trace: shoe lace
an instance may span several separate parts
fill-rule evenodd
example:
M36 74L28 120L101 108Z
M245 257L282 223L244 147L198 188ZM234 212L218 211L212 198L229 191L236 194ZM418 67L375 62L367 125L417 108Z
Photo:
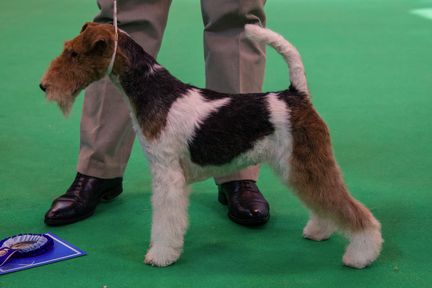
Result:
M79 196L79 193L83 188L86 184L87 180L86 177L83 177L79 174L77 174L77 175L69 189L68 190L67 195Z

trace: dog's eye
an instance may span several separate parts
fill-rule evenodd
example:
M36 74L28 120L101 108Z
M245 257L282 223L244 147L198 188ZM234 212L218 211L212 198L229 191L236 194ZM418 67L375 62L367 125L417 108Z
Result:
M71 55L72 58L74 58L78 57L79 54L75 51L71 51L70 55Z

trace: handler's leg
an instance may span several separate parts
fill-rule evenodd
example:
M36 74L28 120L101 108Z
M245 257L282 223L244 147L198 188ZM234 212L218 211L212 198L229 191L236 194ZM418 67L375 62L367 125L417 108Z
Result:
M205 27L204 34L204 40L206 71L206 87L220 92L233 93L244 93L261 92L265 65L265 46L254 42L245 37L244 25L248 23L265 26L264 0L221 0L217 1L201 0L203 19ZM268 204L259 191L255 184L258 177L259 170L258 166L252 166L239 172L215 179L219 186L219 200L224 204L228 204L230 218L237 223L247 225L265 224L269 217L269 208Z
M122 176L128 161L134 139L134 135L128 109L121 95L107 77L89 86L86 92L81 121L81 137L79 158L77 170L83 174L106 179ZM144 0L123 0L118 2L118 18L119 28L127 32L151 55L156 57L160 47L167 19L170 0L160 0L156 1ZM112 0L99 0L98 4L102 11L96 17L94 22L112 23Z
M122 192L122 178L131 150L134 138L129 112L120 94L107 77L87 87L85 95L81 121L80 148L76 178L66 193L55 200L45 216L45 222L49 225L61 225L75 222L91 216L94 212L97 205L101 200L110 200ZM156 57L160 47L167 20L171 0L123 0L118 2L118 22L119 28L127 32L150 54ZM101 12L95 17L94 22L107 23L112 23L113 11L113 0L97 0Z

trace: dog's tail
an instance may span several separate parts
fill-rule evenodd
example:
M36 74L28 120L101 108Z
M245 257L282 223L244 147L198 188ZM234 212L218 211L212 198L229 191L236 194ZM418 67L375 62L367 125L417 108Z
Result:
M308 93L308 89L307 84L304 68L300 55L297 49L290 43L280 35L273 31L269 29L263 28L257 25L252 24L245 25L246 36L251 39L260 42L262 42L271 46L278 52L283 56L289 67L289 72L292 86L300 92Z

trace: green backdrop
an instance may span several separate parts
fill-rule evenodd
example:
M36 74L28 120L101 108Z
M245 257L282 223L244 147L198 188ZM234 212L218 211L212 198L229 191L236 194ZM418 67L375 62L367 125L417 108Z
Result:
M14 288L25 287L192 287L402 287L432 287L432 271L432 202L432 120L432 20L409 13L412 9L432 8L432 2L420 0L272 0L267 3L268 26L284 35L297 46L303 57L315 105L330 126L336 154L352 194L368 206L382 223L385 242L381 257L369 268L359 271L343 267L340 261L347 241L338 235L321 244L301 238L302 229L307 220L307 212L267 168L263 167L259 184L271 205L271 221L264 227L252 229L232 224L226 216L226 208L216 201L216 188L211 180L194 185L190 208L190 228L187 234L184 252L179 262L168 268L160 269L143 265L143 259L149 239L151 212L150 201L150 178L145 158L136 144L125 177L125 191L116 201L98 206L96 215L88 220L65 227L51 228L43 225L43 216L52 199L63 193L73 179L79 145L79 124L82 96L69 118L64 120L55 105L47 103L38 87L39 81L48 64L62 50L62 42L78 34L83 23L92 19L98 10L95 1L16 0L0 1L0 238L23 232L41 233L50 231L88 252L86 256L0 277L0 287ZM173 3L159 62L184 81L200 86L204 84L202 41L202 24L199 1L178 0ZM265 90L284 89L288 84L287 68L281 57L269 49Z

